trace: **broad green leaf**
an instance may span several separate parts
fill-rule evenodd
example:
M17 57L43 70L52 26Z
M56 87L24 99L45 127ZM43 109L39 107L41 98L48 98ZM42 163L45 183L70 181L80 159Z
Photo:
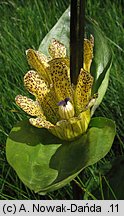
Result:
M78 175L79 172L86 167L95 163L106 155L110 149L115 135L115 124L111 120L104 118L93 118L91 121L90 126L86 134L83 135L78 139L72 142L63 141L57 138L51 134L45 129L39 129L32 126L26 121L19 122L12 130L7 140L6 149L7 160L14 169L18 175L21 180L31 189L41 194L44 194L62 187L65 185Z
M92 74L94 78L94 82L93 86L92 93L93 94L98 92L98 97L96 101L96 102L92 108L91 113L93 115L97 107L98 107L102 100L108 86L109 76L110 69L112 60L111 51L110 46L109 48L108 42L104 34L101 30L97 23L89 18L86 18L85 33L88 38L91 33L94 37L94 44L95 42L94 49L94 56L91 68L91 74ZM64 44L67 50L68 58L70 54L70 8L68 8L60 18L53 28L50 31L45 37L42 41L39 47L39 50L44 53L44 54L49 55L48 51L48 47L52 39L54 38L58 40Z

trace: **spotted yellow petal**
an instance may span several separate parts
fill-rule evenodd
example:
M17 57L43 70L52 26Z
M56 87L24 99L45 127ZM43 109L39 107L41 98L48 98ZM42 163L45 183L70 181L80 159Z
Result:
M50 54L53 59L56 58L62 58L66 57L66 49L64 45L57 40L55 39L53 39L51 43L52 44L50 44L48 49Z
M29 121L33 126L40 128L44 128L48 129L52 127L54 127L54 125L48 121L45 120L41 118L30 118Z
M55 93L57 97L58 102L65 99L66 98L70 98L70 99L73 104L73 99L72 95L73 95L71 84L70 77L69 72L70 74L69 64L69 60L65 58L58 58L51 60L49 63L50 66L49 71L50 69L49 73L50 73L53 86Z
M75 88L74 97L74 101L76 109L77 116L80 112L81 112L86 109L87 104L88 104L91 97L91 89L93 82L93 78L90 74L89 72L85 71L82 69L81 69L78 79L77 84Z
M54 92L51 87L51 89L49 89L49 87L46 82L42 79L38 73L34 71L29 71L24 77L24 82L25 86L28 90L31 93L35 96L37 100L40 104L47 119L53 123L56 123L59 117L58 110L57 102L55 96Z
M36 71L31 70L27 72L24 77L24 83L25 87L29 90L28 91L39 99L41 100L46 94L50 91L48 86L47 84L40 76Z
M39 52L32 49L28 49L26 52L27 58L29 65L39 73L46 81L50 82L49 75L47 71L48 66L49 68L48 61L47 57L43 54Z
M43 112L41 108L41 107L37 101L33 101L33 100L25 96L19 95L17 96L16 96L15 100L17 105L21 108L28 114L32 116L38 116L43 118L44 119L45 119L45 115L44 117Z
M49 68L48 60L49 62L49 58L41 52L39 51L35 51L36 54L38 58L43 65L46 70L47 68L48 66Z
M90 69L90 68L93 56L93 52L94 40L93 36L91 34L90 40L86 39L84 39L84 62L83 66L84 70L88 71L89 73Z

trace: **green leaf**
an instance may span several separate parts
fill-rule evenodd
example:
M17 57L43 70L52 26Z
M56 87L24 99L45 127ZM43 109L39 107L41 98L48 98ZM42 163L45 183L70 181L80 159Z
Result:
M96 101L96 102L92 108L91 113L93 115L97 107L98 107L102 100L104 96L108 86L109 76L109 74L111 66L112 59L111 50L107 40L104 34L101 30L97 23L89 18L86 18L85 30L87 37L89 37L91 33L94 37L94 44L95 42L94 49L94 56L91 68L91 73L94 78L94 82L93 86L92 93L93 94L98 92L98 97ZM52 39L54 38L58 40L66 46L68 58L70 54L70 46L69 48L70 42L70 8L68 8L60 18L53 28L50 31L45 37L42 41L39 47L39 51L40 51L49 56L48 49L48 47Z
M90 127L87 132L78 139L72 142L63 141L54 136L45 129L39 129L32 126L27 121L23 121L17 124L12 130L7 140L6 149L6 153L7 159L10 164L14 169L23 183L36 192L43 194L55 190L64 186L65 185L78 175L79 172L86 167L95 163L106 155L110 149L115 135L115 126L114 122L108 119L102 118L95 118L91 120Z

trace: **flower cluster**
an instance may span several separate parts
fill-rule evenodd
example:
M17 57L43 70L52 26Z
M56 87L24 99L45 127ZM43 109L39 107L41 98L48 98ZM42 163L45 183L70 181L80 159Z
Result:
M40 128L46 128L53 134L61 139L66 140L72 140L78 137L82 134L87 130L90 119L90 107L94 104L95 97L91 95L91 91L93 82L93 78L90 73L90 68L93 56L93 37L91 36L90 40L86 39L84 41L84 63L83 67L80 71L76 85L71 84L70 75L70 64L69 59L66 55L66 49L64 45L57 40L53 39L48 48L50 56L48 57L42 53L38 51L32 49L28 49L26 53L28 62L33 69L26 73L24 77L24 84L26 88L31 94L35 96L35 101L25 96L19 95L15 99L18 106L19 106L28 114L34 117L29 119L29 122L34 126Z

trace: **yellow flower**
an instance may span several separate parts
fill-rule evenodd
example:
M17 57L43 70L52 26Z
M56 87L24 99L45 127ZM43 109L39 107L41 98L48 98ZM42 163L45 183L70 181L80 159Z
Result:
M70 79L70 64L69 60L66 55L66 49L64 45L57 40L53 39L48 49L49 50L50 58L41 53L32 49L27 50L26 55L27 53L28 64L35 70L30 70L24 77L24 84L28 91L35 96L35 101L24 96L18 95L15 100L18 105L28 114L37 118L30 118L29 121L33 126L40 128L47 128L51 133L60 138L64 140L72 140L78 137L82 134L87 130L90 119L90 108L93 104L95 99L91 95L91 90L93 82L93 78L90 74L90 68L93 56L93 37L91 37L90 40L86 39L84 41L84 65L79 74L76 86L72 85Z

